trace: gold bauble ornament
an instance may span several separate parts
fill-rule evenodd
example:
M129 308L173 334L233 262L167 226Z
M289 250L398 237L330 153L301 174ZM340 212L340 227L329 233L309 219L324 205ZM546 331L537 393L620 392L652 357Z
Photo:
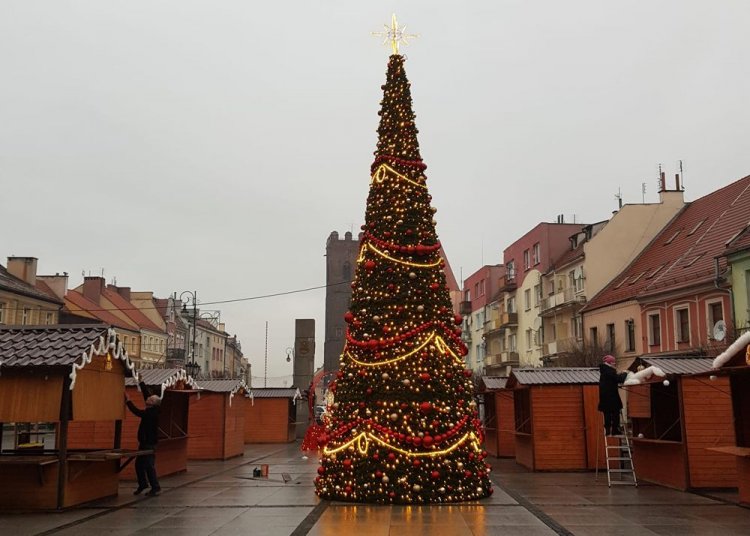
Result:
M390 419L395 422L396 421L397 421L399 417L397 413L393 413L390 415Z

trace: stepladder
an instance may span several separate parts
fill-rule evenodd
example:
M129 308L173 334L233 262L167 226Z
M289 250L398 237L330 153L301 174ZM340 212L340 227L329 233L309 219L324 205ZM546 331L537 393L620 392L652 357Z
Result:
M616 485L628 485L637 486L638 484L632 457L631 442L632 435L631 433L630 424L627 420L623 420L621 414L621 433L616 435L608 435L606 429L602 426L602 431L605 449L606 464L608 484L609 487Z

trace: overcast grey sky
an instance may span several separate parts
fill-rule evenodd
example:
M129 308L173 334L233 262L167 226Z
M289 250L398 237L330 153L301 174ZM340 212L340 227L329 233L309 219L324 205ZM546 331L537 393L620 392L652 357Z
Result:
M0 255L38 256L40 273L69 272L76 287L84 270L138 290L152 290L160 296L195 288L202 302L246 297L324 284L324 244L330 231L358 230L363 218L388 52L370 33L382 29L393 11L418 39L405 49L422 151L437 212L438 232L458 278L486 263L500 262L503 249L540 221L553 221L558 213L586 222L605 220L617 204L614 196L620 188L625 202L641 202L641 183L647 182L646 201L656 201L657 163L672 177L678 159L684 160L686 199L694 199L750 173L750 45L750 4L745 0L568 1L484 0L480 2L309 0L278 2L158 0L63 1L3 0L0 4ZM284 349L293 343L294 318L316 318L318 331L317 364L323 360L324 291L220 306L229 332L238 334L256 376L263 376L264 322L269 321L269 377L291 374Z

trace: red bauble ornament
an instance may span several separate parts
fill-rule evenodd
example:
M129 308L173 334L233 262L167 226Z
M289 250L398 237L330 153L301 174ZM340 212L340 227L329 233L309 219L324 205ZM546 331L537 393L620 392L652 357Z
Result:
M382 471L378 470L375 472L375 476L378 478L382 478L383 474Z
M350 468L352 464L352 460L350 459L345 459L343 462L343 466L348 469L349 468Z
M376 265L375 261L369 260L365 262L364 267L366 270L371 271L376 267Z
M424 413L429 413L432 409L432 404L429 402L422 402L420 405L420 411Z
M423 381L429 381L430 379L431 378L429 373L428 373L425 372L420 374L420 379Z
M419 467L421 465L421 461L418 459L414 459L413 464L414 467Z
M439 471L435 471L437 470L433 471L432 470L431 477L434 479L438 479L440 478L440 474Z
M388 454L388 457L389 461L394 461L396 459L396 455L392 452Z
M466 470L464 473L464 475L466 478L470 478L472 475L473 474L472 471Z
M322 476L325 472L325 471L324 467L320 466L319 466L317 470L317 473Z
M367 388L366 390L366 394L369 396L370 394L371 396L373 392L372 388Z
M354 316L352 312L350 311L349 311L345 313L344 318L345 322L348 323L352 323L354 319Z
M418 436L414 436L412 439L413 442L415 446L420 446L422 443L422 438ZM414 460L417 461L419 460Z
M438 283L432 283L430 286L431 289L434 290L438 290L440 286Z
M426 435L422 438L422 442L425 447L429 447L433 445L433 441L434 441L432 437L428 435Z
M463 374L464 372L464 376L469 377L471 377L473 373L474 372L470 369L464 369Z
M462 322L462 316L458 314L457 313L454 317L454 323L458 325L460 325Z
M345 488L345 492L348 494L350 494L352 490L351 486L348 486L348 484Z

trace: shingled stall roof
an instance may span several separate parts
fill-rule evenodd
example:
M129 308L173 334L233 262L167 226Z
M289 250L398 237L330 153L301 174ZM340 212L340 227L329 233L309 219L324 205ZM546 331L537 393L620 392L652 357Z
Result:
M140 381L149 387L161 387L160 397L164 397L164 391L170 387L172 387L181 381L186 385L195 389L202 389L195 381L184 369L178 368L162 369L158 367L153 369L145 369L139 370ZM138 383L132 378L126 378L126 386L134 387Z
M702 374L711 371L713 367L712 363L713 359L707 358L686 356L684 357L676 357L672 356L666 357L651 357L645 356L635 360L631 368L633 370L640 364L646 367L651 366L659 367L664 373L677 375L688 374Z
M721 256L729 242L747 226L750 209L750 175L711 193L688 204L654 239L631 264L584 306L583 311L589 311L610 305L670 290L675 290L712 281L715 277L715 258ZM719 258L719 268L723 273L727 264L726 258Z
M508 379L507 377L494 376L482 376L481 380L484 386L485 390L490 391L495 390L499 390L505 388L507 383Z
M301 394L298 388L253 388L252 391L254 398L293 398L291 399L301 398Z
M532 385L577 384L581 385L592 384L598 384L599 380L599 370L596 368L576 367L570 368L533 368L513 369L505 387L512 388L522 385Z
M98 345L101 336L107 338L108 326L101 324L81 325L25 326L0 326L0 367L16 367L69 366L80 361L83 355L94 345Z

